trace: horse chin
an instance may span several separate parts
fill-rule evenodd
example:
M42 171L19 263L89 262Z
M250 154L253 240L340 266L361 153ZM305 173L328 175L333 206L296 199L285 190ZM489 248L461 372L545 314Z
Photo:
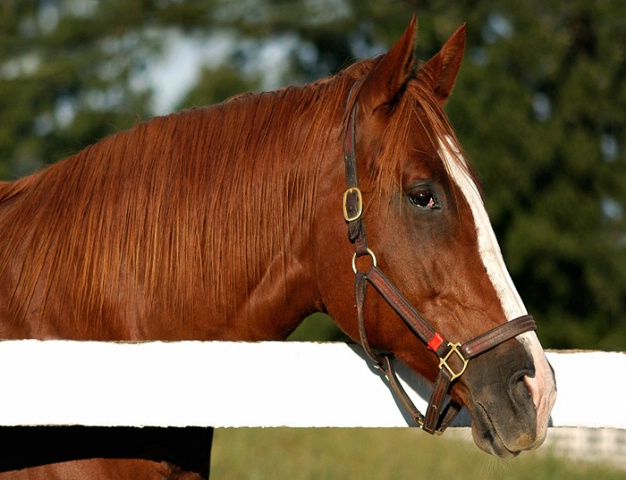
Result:
M501 458L512 458L518 455L523 451L532 450L540 446L543 442L544 438L538 438L536 434L536 429L526 432L518 432L515 434L505 434L505 430L513 425L498 426L491 418L484 407L479 403L475 403L472 409L472 434L474 441L479 448L485 452Z

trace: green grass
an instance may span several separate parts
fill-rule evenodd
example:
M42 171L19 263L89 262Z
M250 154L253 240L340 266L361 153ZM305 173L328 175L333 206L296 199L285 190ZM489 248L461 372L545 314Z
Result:
M545 449L525 453L511 460L500 460L482 452L472 443L458 439L459 433L455 432L439 437L432 437L416 429L330 429L248 428L242 429L217 429L214 436L211 475L211 480L266 480L344 479L375 480L429 479L510 480L524 479L533 480L614 480L626 478L626 472L596 463L586 463L556 458ZM470 436L469 431L460 434Z

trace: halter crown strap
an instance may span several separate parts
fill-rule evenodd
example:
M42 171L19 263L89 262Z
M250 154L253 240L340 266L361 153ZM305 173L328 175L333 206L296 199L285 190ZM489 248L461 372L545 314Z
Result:
M361 77L353 86L348 97L348 115L344 140L344 157L347 188L343 196L343 213L348 226L348 237L355 247L355 252L352 263L355 275L355 298L360 341L366 353L384 374L391 388L418 425L429 433L442 433L450 424L462 407L451 399L446 406L445 402L453 382L464 373L471 359L509 340L522 333L537 329L535 323L531 315L525 315L500 325L464 344L448 342L410 303L376 265L376 258L373 252L368 248L363 217L363 199L359 186L356 159L356 119L358 94L365 77ZM393 353L376 353L368 341L364 316L364 309L368 283L371 283L378 292L395 311L410 329L439 359L439 369L430 401L425 416L420 413L399 381L392 363ZM368 254L373 262L366 272L357 271L355 259Z
M358 176L356 158L356 126L357 98L365 77L360 77L351 88L348 101L349 111L344 139L344 158L347 189L344 193L343 200L343 206L344 218L348 224L348 233L350 241L355 245L357 256L366 254L367 250L367 243L363 219L363 203L362 194L359 188Z

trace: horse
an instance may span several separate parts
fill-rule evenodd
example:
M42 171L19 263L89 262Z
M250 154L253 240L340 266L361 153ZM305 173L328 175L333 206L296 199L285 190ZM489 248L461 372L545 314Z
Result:
M441 432L461 406L466 406L472 417L472 437L479 448L499 457L510 457L543 444L556 394L554 375L535 332L535 326L510 277L486 211L479 178L463 151L443 108L459 73L465 47L465 24L460 27L428 62L415 60L416 16L387 54L356 63L334 75L313 83L257 94L242 94L219 104L158 117L107 138L35 174L0 186L0 337L7 339L146 340L285 340L309 313L326 312L349 338L363 346L420 427L430 433ZM403 394L389 360L393 356L435 385L427 415L417 412ZM366 297L367 285L376 290Z

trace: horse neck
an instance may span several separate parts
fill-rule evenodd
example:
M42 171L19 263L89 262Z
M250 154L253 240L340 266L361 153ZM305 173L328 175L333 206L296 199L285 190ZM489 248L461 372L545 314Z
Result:
M220 259L231 258L235 266L230 274L220 265L223 275L217 295L231 295L217 303L225 306L229 327L218 331L216 336L242 340L284 339L293 331L305 316L322 308L317 285L313 234L316 217L326 202L318 200L327 194L330 183L341 180L341 151L340 144L343 104L336 93L332 99L317 92L304 89L288 89L264 116L258 112L262 107L258 103L255 123L242 128L248 138L244 142L248 147L242 154L247 172L241 174L245 193L226 194L228 206L233 212L225 214L233 221L232 237L226 240L222 237L209 243L221 245ZM262 104L263 96L249 99ZM216 209L223 216L224 202ZM215 197L214 201L223 202L225 197ZM232 275L239 276L239 280L233 280ZM316 102L308 101L313 96Z
M328 194L328 176L341 180L341 128L344 98L331 81L320 85L244 97L217 107L195 110L154 120L107 139L31 178L8 187L9 194L0 193L10 206L10 218L0 218L0 224L12 228L0 236L0 248L12 250L0 256L0 278L14 294L9 302L20 331L4 332L7 337L51 337L98 339L214 339L253 340L286 338L306 315L321 308L315 273L312 232L316 216L321 215L319 197ZM11 274L16 271L30 272L27 285L22 277ZM45 238L34 234L36 228L46 232Z

